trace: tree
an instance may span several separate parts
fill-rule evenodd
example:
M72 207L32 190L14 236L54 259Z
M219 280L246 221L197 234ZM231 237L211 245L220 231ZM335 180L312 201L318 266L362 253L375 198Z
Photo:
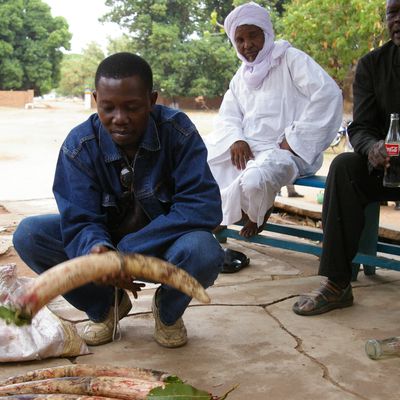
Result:
M1 0L0 5L0 89L7 89L19 90L34 89L36 96L49 91L58 84L60 76L60 65L63 55L60 48L69 49L72 35L68 32L68 25L65 19L61 17L52 17L49 6L40 0Z
M106 4L112 9L103 19L103 21L117 22L125 29L130 40L114 41L113 48L132 51L144 57L153 68L155 87L162 95L173 98L177 96L197 96L201 95L211 97L221 95L226 89L230 79L237 68L238 63L235 54L224 33L212 26L210 18L211 12L218 10L226 15L233 7L231 3L225 1L211 0L202 1L192 0L144 0L140 1L130 0L107 0Z
M193 40L187 43L185 47L185 66L182 71L184 83L184 86L188 88L186 95L193 96L202 96L211 98L217 96L222 96L225 92L234 73L238 67L239 61L235 52L227 42L225 34L219 35L206 34L199 40Z
M381 0L311 0L307 1L299 0L294 0L287 4L285 13L280 21L278 31L284 33L282 36L290 41L298 48L306 52L325 68L330 75L343 87L346 79L352 72L359 58L366 53L382 44L386 37L384 20L385 14L385 3Z
M202 12L198 1L194 0L160 0L156 1L152 0L144 0L140 1L132 0L106 0L106 5L112 9L101 20L117 23L129 33L133 41L138 49L145 53L152 50L149 48L154 27L162 25L178 27L178 36L179 40L184 40L194 32L199 21Z
M134 46L131 39L127 34L124 34L117 38L109 38L108 41L107 50L108 54L111 54L119 52L136 52L134 48Z
M65 96L72 96L83 97L86 89L94 89L94 77L98 64L103 60L105 56L99 44L91 41L85 48L81 54L74 54L66 55L63 60L61 66L61 77L60 84L57 90L58 93Z

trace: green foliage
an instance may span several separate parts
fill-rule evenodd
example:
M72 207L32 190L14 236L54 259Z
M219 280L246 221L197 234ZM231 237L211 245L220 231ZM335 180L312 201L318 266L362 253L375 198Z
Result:
M212 400L212 395L207 392L197 389L187 384L181 383L168 383L164 388L160 387L152 389L145 399L149 400Z
M175 376L169 376L165 381L165 388L159 387L155 388L150 391L145 400L225 400L231 392L235 390L237 386L233 387L222 396L215 396L205 391L197 389L183 382L179 377Z
M239 60L232 48L229 44L225 36L205 34L200 40L193 40L185 45L186 50L183 57L183 71L185 84L188 89L186 95L193 96L202 96L211 98L215 96L222 96L225 92L231 79L239 65Z
M233 7L230 2L214 0L203 1L193 0L145 0L141 1L127 0L106 0L107 6L111 7L111 11L102 20L119 23L128 33L124 40L118 40L110 43L109 50L127 50L132 51L143 56L153 68L155 88L164 96L173 98L177 96L202 96L212 97L222 95L227 89L229 82L237 68L238 61L223 31L211 24L211 15L215 9L226 15Z
M2 0L0 4L0 89L10 89L19 90L34 89L36 95L47 93L58 84L60 76L60 65L62 58L61 48L69 49L71 36L68 30L68 25L64 18L58 17L53 18L48 5L40 0Z
M281 20L277 21L277 31L282 32L281 36L290 41L293 45L309 54L343 87L346 76L350 73L360 57L382 44L386 37L384 19L385 15L385 2L381 0L293 0L285 6L286 10Z
M155 86L164 96L220 96L225 92L239 62L223 30L222 24L229 11L248 0L140 0L104 0L111 11L103 17L103 21L117 22L127 33L109 42L108 52L129 51L142 55L153 67ZM52 18L49 6L41 0L1 0L0 5L0 89L34 89L36 95L46 93L59 84L59 93L66 95L82 96L86 87L93 88L93 77L98 64L104 55L99 47L92 44L79 55L67 55L62 65L62 78L60 82L60 69L63 56L61 49L68 49L71 37L66 21L60 17ZM320 64L342 85L360 57L386 40L384 17L385 1L378 0L258 0L259 4L269 8L277 36L289 40L293 45L309 54Z
M108 54L113 54L119 52L131 52L136 53L138 52L129 36L125 34L124 34L117 38L112 38L108 40L108 44L107 49Z
M101 48L97 43L92 42L87 45L82 54L73 54L65 55L61 65L61 78L59 87L57 88L57 92L61 95L83 97L86 88L94 89L94 78L97 67L100 62L105 56Z
M7 306L0 306L0 319L4 320L7 325L11 324L17 326L31 325L31 317L23 314L19 311L11 307Z

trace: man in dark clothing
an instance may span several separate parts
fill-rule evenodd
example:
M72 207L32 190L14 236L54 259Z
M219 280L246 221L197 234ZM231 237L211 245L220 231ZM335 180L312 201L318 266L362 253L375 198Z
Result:
M391 40L379 48L369 53L360 59L357 68L353 87L354 98L353 122L347 130L355 153L343 153L333 160L328 175L324 198L322 218L324 235L319 274L329 277L315 293L300 296L293 308L294 312L301 315L314 315L324 313L333 309L347 307L353 305L353 298L351 284L351 270L352 260L357 253L359 242L364 225L364 210L367 204L387 200L400 200L400 188L389 188L383 186L384 169L389 166L390 160L386 151L384 142L390 123L390 113L400 113L400 0L387 0L386 5L386 18Z
M157 93L153 91L153 80L151 68L141 57L130 53L116 53L99 63L95 79L97 112L72 130L64 141L59 154L53 188L59 211L58 215L42 215L24 219L19 225L13 238L15 248L25 263L39 274L55 265L72 258L88 254L114 251L152 255L168 261L192 275L206 288L213 284L223 263L223 251L211 232L222 220L221 201L218 187L208 166L206 148L195 126L184 113L156 104ZM123 277L104 277L104 285L89 283L64 295L73 306L87 313L89 320L81 335L89 345L98 345L112 341L117 321L128 314L132 306L128 294L123 290L115 291L113 285L114 279ZM182 316L192 298L163 284L157 289L152 306L155 323L154 337L158 344L167 347L178 347L186 344L187 336ZM132 283L132 278L127 282L121 282L123 287L133 288L134 295L141 285Z

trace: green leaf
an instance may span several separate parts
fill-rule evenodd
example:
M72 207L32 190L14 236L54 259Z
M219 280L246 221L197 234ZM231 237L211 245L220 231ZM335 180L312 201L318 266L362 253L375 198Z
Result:
M174 375L171 375L167 377L164 381L166 383L183 383L181 384L185 383L178 377Z
M148 395L146 399L149 400L212 400L212 395L204 391L195 388L187 384L181 383L169 383L163 388L159 387L151 390Z
M26 325L31 323L31 319L17 311L11 309L3 306L0 306L0 319L1 319L5 320L6 324L13 324L17 326L21 326Z

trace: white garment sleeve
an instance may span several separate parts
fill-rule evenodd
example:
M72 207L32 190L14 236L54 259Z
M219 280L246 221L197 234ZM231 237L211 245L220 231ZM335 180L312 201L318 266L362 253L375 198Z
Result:
M294 152L309 164L313 164L321 153L328 148L335 136L340 126L342 120L343 106L343 100L341 91L333 79L309 56L305 53L297 49L290 48L286 53L288 67L294 84L300 93L308 99L307 105L297 120L293 121L291 125L286 128L284 133L287 141Z
M243 115L239 103L234 93L233 85L233 81L232 79L229 89L225 94L219 110L218 116L215 121L215 126L212 132L206 136L205 141L208 151L208 159L210 160L217 157L229 149L233 143L239 140L246 140L243 134L243 125L242 127Z

